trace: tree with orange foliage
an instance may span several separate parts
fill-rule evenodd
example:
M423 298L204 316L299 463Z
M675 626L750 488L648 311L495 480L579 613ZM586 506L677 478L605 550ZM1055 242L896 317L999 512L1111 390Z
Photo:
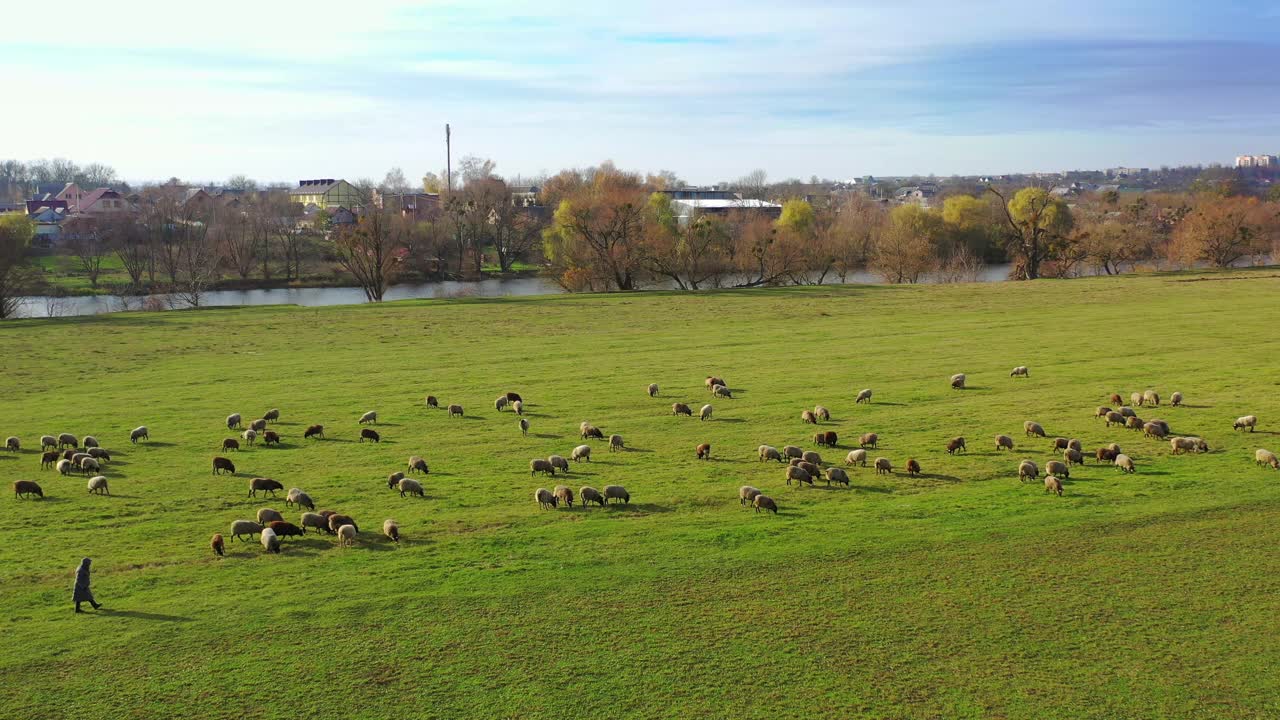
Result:
M1246 257L1263 254L1270 250L1277 227L1277 206L1249 197L1228 197L1207 194L1199 196L1196 206L1176 225L1168 251L1169 259L1189 266L1203 261L1217 267L1229 267Z

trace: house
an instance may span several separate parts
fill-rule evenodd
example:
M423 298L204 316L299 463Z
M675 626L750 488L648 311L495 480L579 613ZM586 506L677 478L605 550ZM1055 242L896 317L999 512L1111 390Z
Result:
M775 219L781 216L782 205L761 200L732 197L673 199L672 206L676 209L678 222L686 225L692 217L699 215L724 215L734 211L743 211L755 213Z
M70 207L70 211L74 214L84 214L94 216L99 216L123 212L131 212L135 207L117 191L103 187L81 195L76 204Z
M398 209L402 217L410 218L416 221L429 219L437 214L440 208L440 195L436 193L405 193L401 194L389 194L384 197L384 206L389 208Z
M900 203L905 204L909 203L917 205L924 208L930 208L938 192L936 186L928 185L921 185L919 186L911 186L900 188L895 195L895 200Z
M68 214L64 203L59 207L42 206L30 213L29 217L35 224L35 235L31 242L34 247L47 249L52 248L62 237L62 225Z
M356 208L366 204L362 193L347 181L331 179L314 179L312 180L300 180L297 187L289 191L291 201L302 204L303 206L314 205L322 209L347 208Z
M74 212L78 211L80 202L85 193L75 182L67 183L56 193L55 199L65 201L70 212Z
M178 202L180 206L187 207L185 206L200 207L205 205L210 201L211 197L203 188L196 187L194 188L188 188Z
M673 200L741 200L741 195L732 191L714 188L693 188L687 187L678 189L660 190L659 192L668 196Z
M43 198L33 199L25 202L27 215L31 216L43 208L61 209L64 213L68 211L68 203L64 200L59 200L55 199L51 196L47 196Z

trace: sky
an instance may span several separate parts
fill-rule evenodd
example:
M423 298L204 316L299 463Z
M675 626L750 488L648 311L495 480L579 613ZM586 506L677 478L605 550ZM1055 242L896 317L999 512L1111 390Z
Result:
M1026 2L747 0L707 3L645 2L321 0L194 3L65 0L35 12L56 17L25 23L0 45L0 64L15 104L0 112L0 157L24 160L51 157L110 164L128 181L183 179L214 182L241 173L263 182L319 177L377 178L396 165L411 179L444 168L443 124L453 127L453 156L491 157L500 175L534 175L609 161L644 173L671 170L692 183L714 183L764 168L771 179L921 174L945 175L1233 162L1237 154L1280 153L1280 3L1213 0Z

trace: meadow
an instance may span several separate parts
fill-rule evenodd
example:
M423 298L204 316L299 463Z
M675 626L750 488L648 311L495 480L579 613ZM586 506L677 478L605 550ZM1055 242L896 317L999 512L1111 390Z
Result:
M38 480L44 500L0 499L1 717L254 718L296 717L1259 718L1280 716L1279 574L1280 472L1254 465L1255 448L1280 449L1280 280L1268 270L939 286L859 286L422 301L324 308L265 307L10 321L0 324L0 436L20 436L21 453L0 452L0 481ZM209 536L284 500L246 497L254 476L269 476L360 522L357 545L345 549L327 534L286 540L281 555L229 539L225 558L209 551ZM895 474L851 468L852 487L787 487L781 465L757 462L758 444L811 448L814 429L838 431L840 448L818 450L839 465L860 432L877 431ZM1138 463L1136 475L1092 462L1073 468L1061 498L1016 478L1018 460L1053 460L1050 440L1023 437L1025 419L1092 449L1114 440ZM1186 405L1138 411L1208 440L1211 453L1173 456L1167 444L1092 418L1110 393L1182 391ZM40 435L95 435L112 453L109 498L86 494L84 478L39 469ZM278 407L283 445L232 452L236 476L210 474L232 411L251 418ZM592 460L554 478L529 477L529 459L571 452L584 419L627 440L623 453L594 440ZM558 484L627 487L630 505L540 511L533 490ZM82 556L92 557L100 612L72 614L72 573ZM402 498L385 483L414 454L429 460L425 498ZM756 514L737 502L741 484L756 485L778 501L779 514ZM532 430L522 437L514 413L494 411L494 397L509 390L523 395ZM381 443L358 443L358 416L376 409ZM425 394L465 406L463 419L423 406ZM725 377L734 399L709 399L705 376ZM805 426L799 414L819 403L831 409L831 422ZM1256 433L1233 432L1232 420L1250 412L1261 418ZM377 534L385 517L400 521L399 546ZM943 445L960 434L969 452L949 457ZM130 445L129 430L145 423L152 439ZM996 452L996 433L1014 436L1015 451ZM303 440L304 427L324 424L326 440ZM671 416L674 401L692 404L695 418ZM908 457L922 463L920 478L900 471ZM955 372L968 374L966 391L947 386ZM712 443L711 461L694 458L700 442ZM854 405L860 389L873 388L873 403ZM710 422L695 417L704 402L716 407ZM1009 378L1014 365L1030 366L1030 378Z

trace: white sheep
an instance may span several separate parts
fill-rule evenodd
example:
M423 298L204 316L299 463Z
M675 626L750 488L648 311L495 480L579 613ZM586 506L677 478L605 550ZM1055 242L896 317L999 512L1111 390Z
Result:
M400 539L400 532L398 523L393 519L385 519L383 526L383 534L394 543L399 543Z
M1024 421L1024 431L1027 436L1032 436L1047 437L1044 428L1038 423L1031 421Z
M775 460L779 462L783 462L781 453L774 447L766 445L760 445L758 448L758 453L759 461L763 462L767 460Z
M358 423L363 424L371 423L376 424L377 420L377 411L369 411L360 416Z
M1029 377L1029 370L1027 366L1018 366L1013 368L1010 374L1010 377Z
M838 484L842 483L847 486L851 483L845 470L834 466L826 469L826 479L829 486L833 481Z
M552 509L556 508L558 504L558 500L551 491L545 488L538 488L535 492L535 500L539 505L541 509Z
M615 500L621 503L629 504L630 496L628 492L624 487L616 485L608 485L603 488L603 495L606 501Z
M1264 465L1268 465L1274 469L1280 469L1280 462L1275 453L1265 449L1257 449L1255 453L1255 463L1260 466Z
M240 427L242 423L242 417L240 413L233 413L226 417L226 424L229 429L234 429Z
M1134 462L1128 455L1122 454L1118 454L1115 458L1114 465L1126 473L1136 473L1136 468Z
M523 415L523 402L519 400L511 402L512 408L517 415Z
M401 497L412 495L420 497L425 497L423 486L417 480L409 478L403 478L398 482L398 487Z
M518 424L519 428L524 436L527 436L530 426L529 419L521 418Z
M279 538L271 528L264 528L261 530L260 541L267 553L279 553L281 547Z
M242 434L242 438L247 441L252 446L256 440L257 436L257 432L252 429L246 429Z
M624 441L622 436L618 434L612 434L609 439L609 446L610 452L624 450Z
M1024 481L1028 478L1035 479L1039 477L1039 470L1037 464L1029 460L1023 460L1018 467L1018 473L1020 481Z
M357 534L356 527L350 524L346 524L338 527L337 534L341 545L345 547L349 547L354 545Z
M1183 396L1181 392L1173 392L1170 397L1171 405L1176 407L1181 405L1183 401Z
M649 397L656 397L659 393L659 387L657 383L652 383L647 386L647 392Z
M498 396L495 400L494 405L496 410L500 412L507 407L508 403L507 396L505 394Z
M329 529L327 517L314 512L303 512L300 518L300 525L304 530L309 527L314 528L321 532L328 533Z
M257 522L250 520L236 520L231 524L229 535L234 539L240 539L240 535L247 535L251 540L253 534L257 534L263 532L263 526Z
M856 398L856 404L866 403L870 403L872 399L872 389L863 389L858 394Z
M700 420L706 420L711 419L713 410L712 404L707 404L701 407L700 414Z
M859 465L866 468L867 460L867 451L864 449L856 449L850 451L847 455L845 461L846 465Z
M815 417L820 420L825 422L830 420L830 411L825 407L820 405L816 405L813 411Z
M82 459L79 464L80 470L86 475L101 472L100 463L94 458L90 456Z
M574 448L571 454L572 459L576 462L584 460L589 462L590 460L591 449L589 445L581 445Z
M70 475L73 469L72 461L64 458L58 461L55 466L58 472L63 475Z
M1257 417L1253 415L1239 417L1233 424L1233 429L1239 429L1248 428L1249 432L1253 432L1257 423Z
M110 494L106 476L96 476L89 479L87 483L88 492L92 494Z
M719 397L732 398L731 390L725 386L721 385L715 385L712 389L713 396Z
M546 459L552 468L560 470L566 473L570 472L570 468L568 460L558 455L551 455Z
M20 452L20 439L15 436L11 436L6 439L5 445L7 450L14 452Z
M740 505L746 506L750 506L754 500L755 497L762 494L760 490L752 486L746 485L748 486L741 486L739 490Z
M267 427L267 420L263 418L253 420L250 424L250 429L257 433L264 432Z
M965 389L966 375L962 373L952 375L949 382L952 389Z

